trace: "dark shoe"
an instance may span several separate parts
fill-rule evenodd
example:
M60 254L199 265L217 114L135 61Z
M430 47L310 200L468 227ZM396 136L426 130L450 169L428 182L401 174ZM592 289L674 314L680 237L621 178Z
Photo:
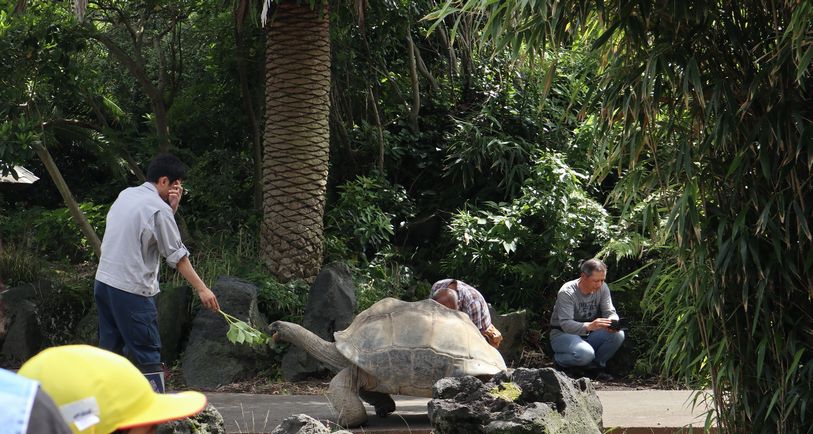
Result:
M597 381L612 381L616 378L606 372L606 368L598 367L593 367L589 369L588 368L586 377L592 380Z
M555 363L553 368L561 372L567 376L571 378L576 379L586 376L584 370L580 367L576 366L566 367Z
M614 376L606 372L599 372L596 376L595 380L601 382L606 382L615 380Z

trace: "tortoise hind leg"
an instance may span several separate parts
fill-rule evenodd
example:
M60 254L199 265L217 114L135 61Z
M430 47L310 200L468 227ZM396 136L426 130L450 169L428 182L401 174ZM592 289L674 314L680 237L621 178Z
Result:
M331 381L327 393L328 400L334 411L337 418L337 423L345 427L357 427L367 422L367 416L365 408L358 395L358 382L357 367L348 367L339 372Z
M360 389L359 394L362 399L374 407L376 411L376 415L380 417L386 417L391 413L395 411L396 407L395 403L389 394L380 392L361 390Z

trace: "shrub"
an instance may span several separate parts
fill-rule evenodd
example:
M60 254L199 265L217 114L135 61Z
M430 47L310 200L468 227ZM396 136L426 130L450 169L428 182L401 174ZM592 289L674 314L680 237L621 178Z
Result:
M469 281L485 291L498 296L493 298L514 306L537 306L540 289L557 289L563 280L569 279L579 260L594 256L598 249L608 238L608 215L604 208L585 192L581 183L584 176L571 169L557 154L543 153L537 160L531 176L522 187L521 194L510 203L485 202L480 209L463 209L454 216L449 226L449 234L458 245L444 260L443 267L449 274Z
M342 260L350 258L365 261L391 243L397 227L401 225L414 215L414 204L402 186L390 184L387 180L377 177L359 176L354 180L340 186L338 200L328 211L325 219L328 257Z
M357 288L357 312L363 311L379 300L388 297L409 300L413 300L417 298L424 298L416 290L418 284L413 269L403 264L404 260L389 247L377 253L369 263L353 269L354 278Z
M14 244L5 244L0 252L0 281L9 287L26 282L32 282L44 275L47 268L37 255L23 248L19 248Z
M271 276L255 276L255 283L259 286L258 297L259 310L264 314L269 321L279 320L279 319L301 323L302 318L309 294L309 285L305 282L300 280L296 280L285 283L281 283Z
M51 210L46 210L42 208L32 208L13 213L7 218L2 235L4 239L9 239L18 244L21 248L25 248L37 253L50 260L65 260L75 263L95 261L95 254L88 241L81 232L69 210L63 207ZM101 239L104 223L109 206L90 203L82 203L78 206Z

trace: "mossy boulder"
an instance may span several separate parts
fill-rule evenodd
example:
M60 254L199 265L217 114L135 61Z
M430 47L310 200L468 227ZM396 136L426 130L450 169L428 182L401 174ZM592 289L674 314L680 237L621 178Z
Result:
M551 368L535 369L520 368L501 372L486 384L474 377L445 378L438 381L433 388L433 399L428 403L430 421L436 434L481 433L486 434L599 433L603 431L601 404L588 378L574 380Z

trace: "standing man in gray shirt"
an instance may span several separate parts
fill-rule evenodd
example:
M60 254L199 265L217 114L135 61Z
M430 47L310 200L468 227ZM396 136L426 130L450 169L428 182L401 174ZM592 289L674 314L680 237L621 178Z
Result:
M562 367L588 367L605 368L608 360L613 357L624 341L625 336L623 331L610 329L611 321L619 319L612 301L609 288L605 281L608 267L600 260L595 258L583 262L580 267L581 274L578 279L565 283L558 292L550 323L551 327L550 340L554 353L554 361Z
M197 274L189 259L189 252L183 244L174 216L183 194L182 180L187 169L177 157L166 153L155 158L148 167L145 183L122 191L108 212L98 268L95 277L94 294L99 316L99 347L129 357L148 379L155 390L162 393L164 389L163 370L160 357L160 340L155 296L159 293L158 274L161 257L181 274L197 292L203 306L213 311L219 311L218 299Z

